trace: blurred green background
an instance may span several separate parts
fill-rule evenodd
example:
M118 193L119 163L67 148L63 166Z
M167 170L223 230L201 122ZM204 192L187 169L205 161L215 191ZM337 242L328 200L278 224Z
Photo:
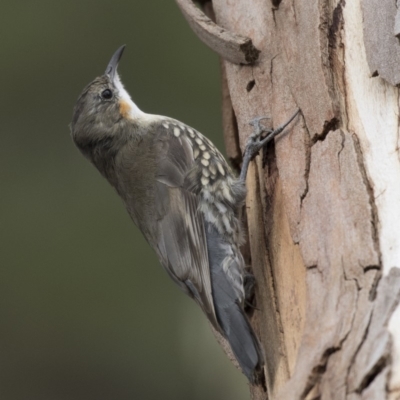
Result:
M69 124L74 103L83 87L97 75L102 74L113 52L123 43L128 44L120 66L123 81L133 98L144 111L174 117L195 127L211 138L219 148L223 148L220 117L220 88L218 59L191 32L173 1L157 0L84 1L48 0L22 1L2 0L0 17L1 87L0 205L1 209L0 252L0 396L1 400L204 399L245 399L249 398L245 378L233 367L217 344L204 317L194 303L176 288L162 269L153 253L127 215L120 200L108 184L74 147L69 136Z

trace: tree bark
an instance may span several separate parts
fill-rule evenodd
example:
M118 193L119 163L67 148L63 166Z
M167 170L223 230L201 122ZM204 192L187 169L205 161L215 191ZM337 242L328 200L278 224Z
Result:
M217 27L250 40L254 48L261 51L253 65L222 60L223 82L223 118L227 153L234 166L238 166L245 142L252 129L248 122L255 117L269 115L271 126L282 125L299 107L302 115L253 161L248 173L246 205L251 267L257 282L256 294L257 308L252 315L252 321L263 345L266 357L266 386L251 387L252 399L400 399L400 214L399 95L400 64L392 62L400 56L395 2L382 2L375 0L286 1L272 0L212 0ZM205 3L210 17L211 3Z

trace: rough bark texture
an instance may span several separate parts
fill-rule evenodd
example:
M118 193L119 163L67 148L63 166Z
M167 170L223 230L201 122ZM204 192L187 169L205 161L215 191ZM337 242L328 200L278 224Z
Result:
M400 399L400 214L399 91L397 87L400 63L391 60L398 53L386 49L398 45L395 26L396 2L349 0L290 1L252 0L212 0L217 26L248 38L261 51L257 64L244 66L223 60L223 117L227 154L235 166L239 165L241 149L251 131L250 120L257 116L270 115L272 127L285 122L298 107L302 115L252 163L248 173L246 209L252 269L257 281L257 309L251 318L262 342L266 356L266 387L251 387L252 399ZM376 7L380 8L377 28L372 17L378 13Z
M363 0L362 7L364 23L364 40L369 67L372 75L379 75L391 84L397 86L400 82L400 70L398 66L400 62L400 17L399 2L391 1L382 2L381 0Z

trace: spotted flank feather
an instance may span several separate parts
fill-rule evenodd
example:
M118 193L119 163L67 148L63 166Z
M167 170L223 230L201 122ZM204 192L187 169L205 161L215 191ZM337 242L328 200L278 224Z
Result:
M192 161L190 167L183 173L183 188L196 195L197 199L197 207L209 229L214 228L226 241L221 244L226 255L222 262L222 268L234 288L240 303L244 300L243 278L244 274L244 262L238 246L242 243L242 232L239 212L245 196L245 188L243 184L234 174L222 155L210 140L194 129L172 119L168 119L158 123L157 135L161 138L161 142L168 140L178 145L177 151L182 152L182 147L186 149L185 153L191 153ZM172 153L174 145L169 146L171 159L180 159ZM163 169L163 174L169 169Z

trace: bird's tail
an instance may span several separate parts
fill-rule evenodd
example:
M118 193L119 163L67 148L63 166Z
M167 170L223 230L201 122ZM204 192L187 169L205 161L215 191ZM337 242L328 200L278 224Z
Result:
M264 363L264 359L259 342L243 311L241 306L236 302L220 307L217 299L215 302L215 308L218 320L225 337L228 341L235 356L243 372L252 384L258 383L259 379Z
M229 277L225 271L237 268L233 265L225 265L234 262L235 257L231 257L234 251L231 244L224 239L214 227L206 223L206 230L211 280L212 293L215 311L218 323L224 336L228 341L235 356L243 372L247 377L251 383L258 383L259 379L262 375L262 368L264 364L264 359L260 344L241 306L240 295L238 291L238 287L233 277Z

